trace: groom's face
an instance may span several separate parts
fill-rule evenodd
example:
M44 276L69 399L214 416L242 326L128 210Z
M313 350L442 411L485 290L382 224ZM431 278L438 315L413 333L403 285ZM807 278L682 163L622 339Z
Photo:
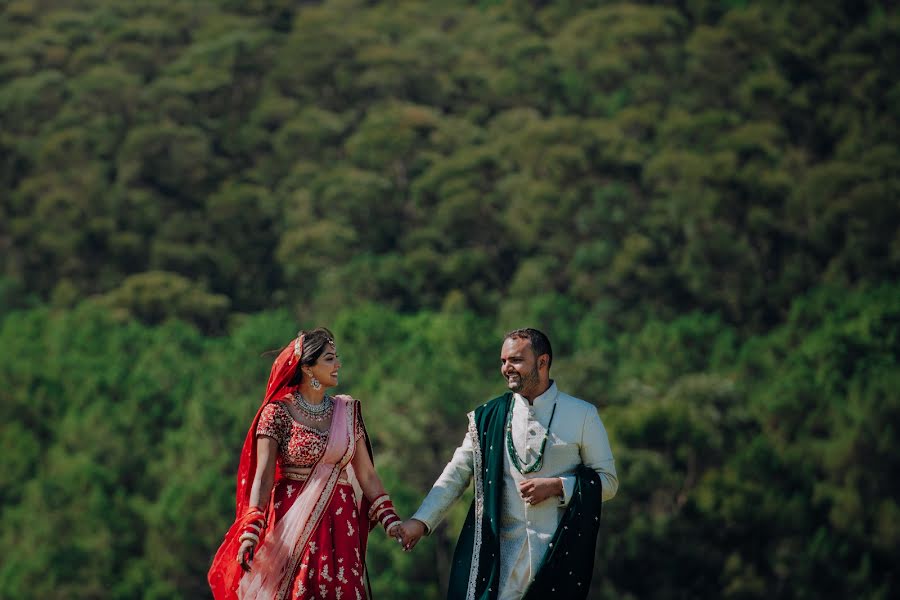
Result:
M530 340L521 338L509 338L504 341L501 351L501 373L507 381L508 388L514 392L521 394L527 397L540 386L540 377L538 367L538 358L532 349Z

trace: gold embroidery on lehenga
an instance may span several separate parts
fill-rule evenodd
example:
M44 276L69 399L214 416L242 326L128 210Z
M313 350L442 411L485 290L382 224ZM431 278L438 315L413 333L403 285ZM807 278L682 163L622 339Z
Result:
M318 525L324 512L331 500L339 476L343 469L351 460L355 449L355 444L352 443L353 438L351 434L355 419L355 408L350 401L345 409L347 430L346 437L349 441L341 458L333 467L323 490L313 509L288 562L288 567L275 600L284 600L288 592L299 562L302 557L303 551L313 532ZM308 572L311 576L315 571L311 568Z

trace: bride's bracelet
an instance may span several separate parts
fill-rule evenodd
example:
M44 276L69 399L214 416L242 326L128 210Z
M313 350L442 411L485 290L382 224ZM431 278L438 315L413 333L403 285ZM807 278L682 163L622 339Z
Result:
M371 521L379 521L386 532L390 535L392 530L400 523L400 519L395 510L393 503L386 493L375 499L369 511L368 516Z
M245 531L239 538L239 542L252 541L254 546L259 543L259 535L254 533Z
M259 543L261 531L266 527L265 514L262 509L255 507L251 507L245 514L245 519L248 519L241 531L239 541L242 543L248 540L252 541L255 545Z
M368 517L371 522L377 520L376 513L384 502L390 502L390 498L387 493L383 493L374 499L370 508L368 512Z

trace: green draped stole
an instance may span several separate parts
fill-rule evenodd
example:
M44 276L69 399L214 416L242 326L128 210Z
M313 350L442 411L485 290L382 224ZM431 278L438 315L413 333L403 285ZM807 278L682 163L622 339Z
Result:
M507 414L510 409L512 393L508 392L475 409L468 429L473 436L475 459L475 495L454 552L447 598L451 600L495 600L499 592L500 546L500 532L505 463L505 448L504 439ZM576 469L576 482L573 494L536 575L525 595L525 600L552 598L581 599L586 598L590 584L602 505L602 485L598 473L580 464Z

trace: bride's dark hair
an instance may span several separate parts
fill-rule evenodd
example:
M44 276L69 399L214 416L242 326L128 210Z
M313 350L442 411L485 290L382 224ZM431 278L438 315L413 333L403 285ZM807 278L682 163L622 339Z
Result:
M303 373L300 367L313 365L323 353L328 344L334 344L334 335L330 330L324 327L317 327L317 328L300 332L304 336L302 352L298 367L289 385L294 386L299 385L302 381L303 377Z

